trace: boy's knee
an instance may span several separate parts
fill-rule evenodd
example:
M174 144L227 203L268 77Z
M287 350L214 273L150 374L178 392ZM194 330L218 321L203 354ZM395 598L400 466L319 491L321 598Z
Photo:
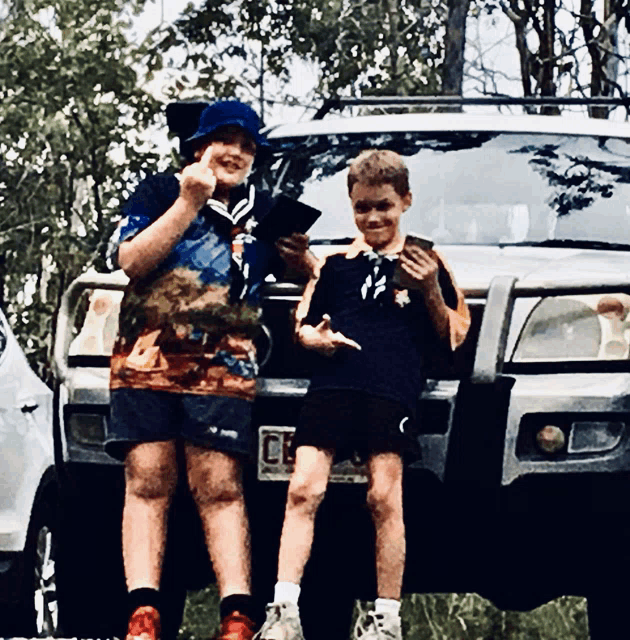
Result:
M383 519L402 512L402 506L397 487L388 484L381 486L376 485L369 488L367 495L367 504L374 518Z
M326 490L326 482L313 479L307 476L297 473L292 476L289 486L288 495L288 503L290 507L301 507L310 510L316 509L323 500Z
M200 506L215 506L232 504L243 500L244 496L241 483L232 478L222 480L211 483L202 483L190 484L191 491L196 503Z
M243 490L240 463L234 458L224 453L216 451L201 451L190 447L187 458L187 468L188 484L195 501L199 507L219 507L242 501L244 497Z
M176 477L177 473L175 468L160 466L162 465L149 466L128 465L126 469L126 482L127 492L135 497L147 500L166 498L170 498L174 492L176 484Z
M165 498L170 498L174 492L177 482L177 465L175 456L174 445L168 443L149 443L140 445L130 450L125 459L125 478L127 494L146 500Z

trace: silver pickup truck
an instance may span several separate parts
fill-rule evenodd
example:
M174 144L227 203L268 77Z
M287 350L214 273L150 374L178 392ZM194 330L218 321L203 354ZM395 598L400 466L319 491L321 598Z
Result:
M279 126L267 133L274 146L253 177L265 189L297 198L324 211L310 233L313 251L322 256L349 242L355 231L344 179L348 161L365 148L392 148L404 155L410 169L413 205L403 218L403 228L431 236L450 264L471 308L472 324L467 340L453 357L431 361L428 385L421 393L418 437L422 455L406 469L405 494L408 552L405 586L409 592L476 591L506 609L530 609L563 593L587 596L592 639L607 640L627 633L623 605L628 601L630 464L630 124L580 118L449 113L418 113L328 118ZM125 275L85 272L66 291L55 337L59 463L64 511L59 548L65 566L59 569L60 617L65 610L71 633L82 636L111 632L123 589L119 526L123 487L122 468L102 450L108 414L108 358L114 338ZM257 467L248 470L247 489L253 532L254 578L263 593L273 582L286 488L291 466L290 443L299 405L308 385L311 358L291 338L291 317L302 288L294 284L267 282L259 349L262 364L255 410L259 454ZM352 601L367 594L374 583L370 518L361 506L365 490L365 470L349 461L337 466L317 527L321 527L305 581L303 617L308 638L321 637L317 592L325 584L328 603L335 603L325 625L327 639L346 638ZM186 588L207 583L212 577L184 486L172 525L164 585L171 590L172 611L165 636L177 629ZM108 615L84 614L85 597L92 597L96 575ZM86 596L75 586L91 583Z

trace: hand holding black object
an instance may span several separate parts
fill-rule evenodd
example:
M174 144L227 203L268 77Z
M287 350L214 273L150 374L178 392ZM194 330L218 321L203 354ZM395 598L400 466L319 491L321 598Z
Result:
M314 268L317 261L315 257L309 250L309 237L305 234L295 232L287 237L280 238L276 243L276 247L280 255L289 267L294 270L311 277L314 272Z
M399 257L399 264L401 269L404 273L404 284L410 288L422 291L425 295L439 290L439 283L438 279L439 265L437 261L432 257L431 252L414 245L405 245L405 246Z

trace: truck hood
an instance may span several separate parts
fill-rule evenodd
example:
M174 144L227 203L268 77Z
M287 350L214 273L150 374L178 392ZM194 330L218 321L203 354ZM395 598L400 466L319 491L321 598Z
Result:
M465 289L486 290L494 277L504 275L517 277L521 281L558 283L579 281L588 282L595 282L630 274L630 251L572 248L560 248L521 246L465 245L436 245L437 249L447 260L455 275L458 285ZM311 250L320 257L341 250L340 246L313 245Z
M600 281L630 275L630 251L606 251L602 250L536 247L513 247L445 245L437 248L445 257L453 270L459 286L465 289L487 288L490 282L495 276L504 275L515 276L521 281L558 283L579 281L588 282Z

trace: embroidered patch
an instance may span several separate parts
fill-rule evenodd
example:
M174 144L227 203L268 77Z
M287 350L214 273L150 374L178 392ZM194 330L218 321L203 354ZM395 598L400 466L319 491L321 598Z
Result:
M411 302L407 288L403 290L395 290L394 297L395 304L402 308L407 305Z

